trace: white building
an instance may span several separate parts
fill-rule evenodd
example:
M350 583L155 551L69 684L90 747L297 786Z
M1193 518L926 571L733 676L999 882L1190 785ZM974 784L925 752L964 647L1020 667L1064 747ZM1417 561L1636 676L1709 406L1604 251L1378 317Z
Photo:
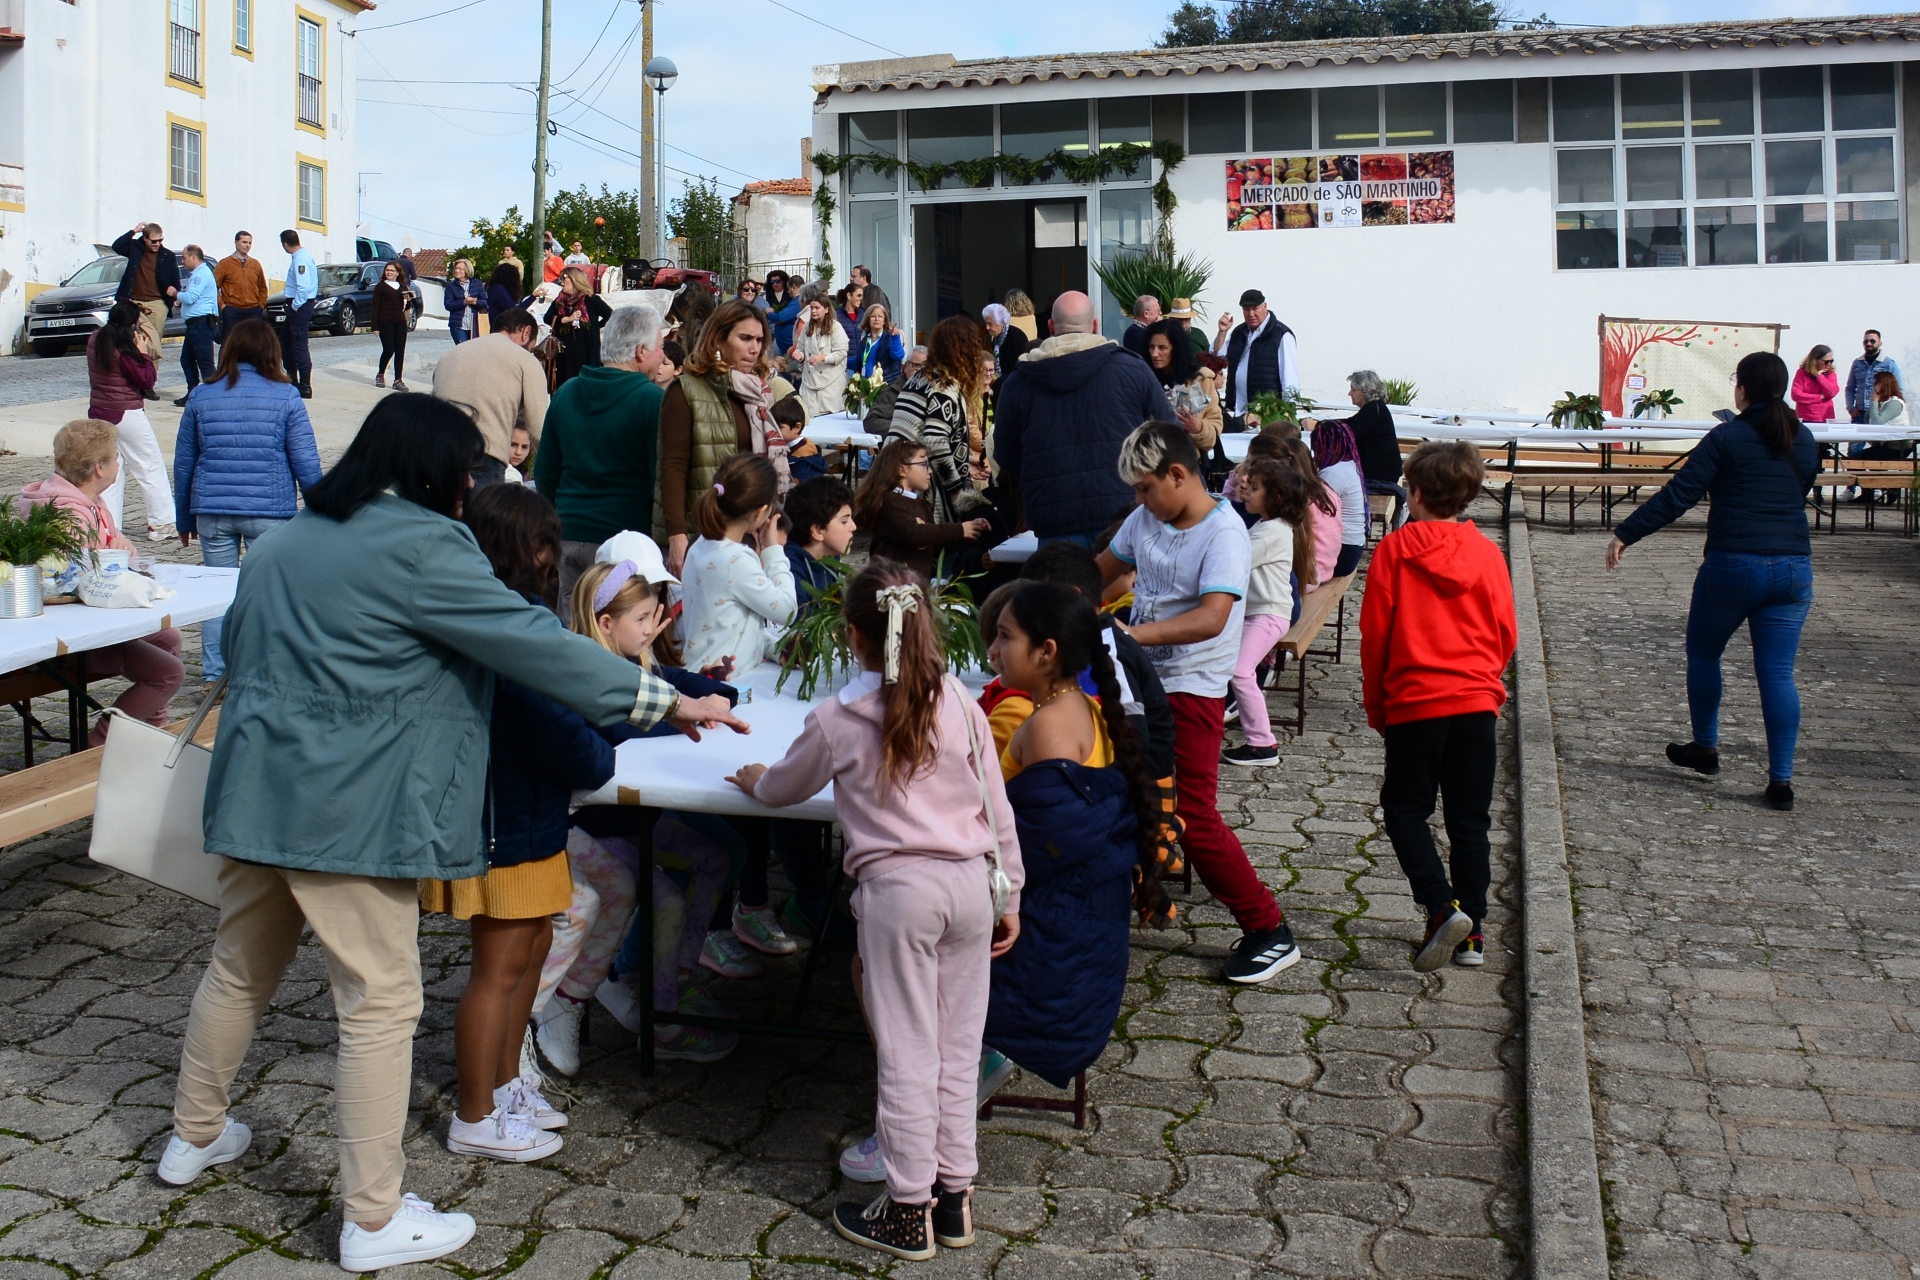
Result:
M764 280L767 271L776 268L793 273L806 273L817 249L811 201L812 183L806 177L749 182L733 199L734 229L745 238L748 274Z
M1752 327L1795 365L1814 342L1832 345L1845 369L1865 327L1883 328L1889 350L1920 377L1920 282L1910 241L1920 188L1920 132L1905 117L1920 110L1920 14L1252 45L958 61L946 55L818 67L814 150L878 157L830 179L837 207L828 239L838 271L864 261L917 330L1023 287L1042 308L1065 288L1102 292L1090 265L1151 245L1160 221L1152 183L1163 175L1177 203L1170 224L1178 249L1212 261L1212 281L1199 300L1210 322L1253 286L1296 331L1306 389L1338 397L1356 367L1418 382L1423 404L1540 410L1567 391L1596 389L1602 316ZM1186 158L1080 183L1033 160L1163 140L1181 145ZM1101 299L1109 333L1127 300Z
M58 284L139 221L159 222L171 249L199 243L213 259L231 252L234 232L248 229L270 278L285 273L277 233L293 227L318 261L354 260L355 70L353 27L369 0L0 0L0 335L10 349L21 337L26 306L36 293Z

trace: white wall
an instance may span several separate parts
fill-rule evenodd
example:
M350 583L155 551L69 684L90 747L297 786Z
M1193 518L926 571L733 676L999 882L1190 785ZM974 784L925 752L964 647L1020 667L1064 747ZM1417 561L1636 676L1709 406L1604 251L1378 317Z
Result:
M1833 346L1844 369L1866 327L1882 328L1889 349L1905 369L1920 371L1920 264L1804 264L1719 268L1556 271L1549 146L1542 144L1456 146L1456 223L1449 225L1309 229L1229 233L1226 228L1223 156L1195 156L1174 171L1171 182L1179 201L1173 220L1177 246L1212 261L1214 276L1201 301L1209 328L1246 287L1263 289L1274 312L1297 333L1305 389L1328 399L1344 400L1345 374L1363 368L1418 383L1423 406L1540 411L1565 393L1599 390L1599 315L1669 320L1783 323L1782 354L1793 366L1815 342Z
M816 246L813 228L811 198L806 196L757 193L747 203L746 227L749 259L755 265L813 257Z

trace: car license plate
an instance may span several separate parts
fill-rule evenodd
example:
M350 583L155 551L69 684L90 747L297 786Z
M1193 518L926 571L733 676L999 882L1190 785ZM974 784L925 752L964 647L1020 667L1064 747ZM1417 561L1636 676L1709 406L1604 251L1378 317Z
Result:
M72 327L77 325L81 322L78 318L65 318L63 319L54 319L43 322L45 327L50 328Z

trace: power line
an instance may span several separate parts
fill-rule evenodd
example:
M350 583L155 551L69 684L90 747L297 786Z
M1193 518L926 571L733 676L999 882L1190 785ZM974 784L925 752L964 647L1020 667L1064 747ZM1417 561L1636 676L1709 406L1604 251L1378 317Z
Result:
M445 238L449 240L459 240L465 238L441 231L414 226L376 213L368 212L368 218L418 232L422 234Z
M486 0L468 0L468 2L446 10L372 27L356 27L356 34L391 29L434 19L474 7Z
M898 51L856 34L834 26L800 10L783 3L779 0L766 0L772 5L824 28L899 57L907 56Z
M359 83L417 84L491 86L498 87L522 87L535 83L531 81L524 82L492 79L400 79L388 77L362 77L356 77Z
M519 130L504 133L471 129L443 115L435 108L419 99L403 84L400 89L418 105L427 110L445 123L461 131L475 136L497 138L514 136ZM385 67L373 52L371 46L359 46L360 50L382 70L391 75L391 70Z
M736 173L752 181L761 181L758 175L691 152L675 144L666 142L665 146L697 161ZM589 104L579 103L588 110L628 130L644 137L642 131L613 115Z
M572 71L555 83L556 87L567 82L585 66L597 49L618 12L622 0L614 0L606 22L587 53Z
M642 157L615 145L582 133L575 129L563 126L561 135L606 158L619 160L624 159L642 163ZM671 172L699 181L714 180L713 175L702 174L667 165Z
M525 120L531 118L524 112L455 106L444 104L429 104L416 100L409 102L370 98L361 98L357 100L363 105L388 105L400 107L423 107L431 111L452 111L473 114L490 114L512 116Z
M564 95L576 98L589 93L593 95L588 104L597 100L613 82L613 78L624 63L634 41L641 33L644 20L644 9L641 21L637 21L620 48L607 64L584 89L575 94Z

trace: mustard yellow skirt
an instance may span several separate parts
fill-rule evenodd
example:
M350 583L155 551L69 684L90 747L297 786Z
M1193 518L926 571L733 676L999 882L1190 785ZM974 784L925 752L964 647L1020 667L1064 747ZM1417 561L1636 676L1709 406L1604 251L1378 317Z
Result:
M565 912L572 902L572 882L567 854L563 851L544 859L491 869L483 875L454 881L422 879L417 883L421 910L451 915L463 921L481 914L495 919L533 919Z

